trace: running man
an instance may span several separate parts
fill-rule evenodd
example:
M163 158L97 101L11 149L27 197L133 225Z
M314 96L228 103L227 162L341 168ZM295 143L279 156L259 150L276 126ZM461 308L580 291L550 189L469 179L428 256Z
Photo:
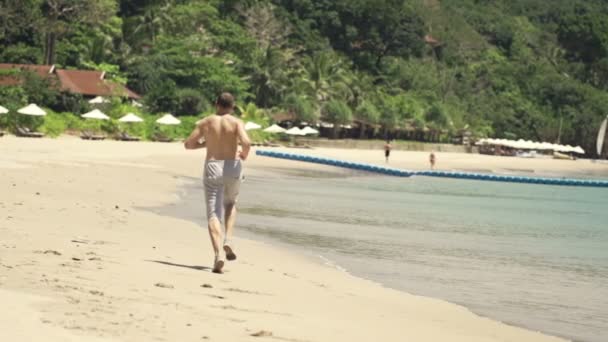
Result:
M205 190L206 206L209 232L215 255L213 273L221 273L224 266L224 259L221 255L220 251L222 240L222 217L224 212L225 233L224 231L223 249L227 260L235 260L234 246L231 241L236 217L236 204L242 177L242 161L246 160L250 151L251 143L244 126L243 122L232 115L234 107L234 97L229 93L223 93L216 99L216 114L199 121L196 127L184 144L186 149L192 149L207 148L203 180ZM238 149L239 141L242 147L242 152Z

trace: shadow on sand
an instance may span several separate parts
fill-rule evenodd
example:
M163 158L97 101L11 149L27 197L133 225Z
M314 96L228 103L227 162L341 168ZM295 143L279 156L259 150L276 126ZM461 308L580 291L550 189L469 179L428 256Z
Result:
M211 271L212 269L211 267L201 266L197 266L178 264L164 261L154 260L145 260L148 262L152 262L165 265L176 267L186 268L199 271Z

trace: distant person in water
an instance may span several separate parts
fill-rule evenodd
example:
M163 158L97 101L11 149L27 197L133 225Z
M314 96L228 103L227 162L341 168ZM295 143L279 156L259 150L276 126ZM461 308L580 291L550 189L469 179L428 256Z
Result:
M236 204L243 175L242 164L248 157L250 150L251 143L242 121L231 115L234 108L234 97L229 93L223 93L216 100L216 113L199 121L191 134L184 144L186 149L192 149L207 148L203 180L205 192L208 228L215 255L213 273L221 273L224 266L224 259L221 254L222 240L223 234L223 249L227 260L235 260L236 256L231 238L233 233L236 216ZM225 230L222 235L222 217L224 218ZM239 142L243 150L239 152Z
M429 158L429 159L431 170L434 170L436 161L436 157L434 151L431 151Z
M389 159L392 147L390 141L391 140L387 140L385 146L384 144L384 148L386 163L390 162L389 161Z

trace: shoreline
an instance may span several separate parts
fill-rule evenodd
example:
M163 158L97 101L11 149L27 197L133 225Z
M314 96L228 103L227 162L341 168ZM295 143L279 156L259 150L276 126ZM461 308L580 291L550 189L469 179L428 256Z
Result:
M0 226L4 238L0 248L0 291L54 299L34 304L23 296L12 296L14 307L37 312L41 319L18 322L10 314L0 316L1 336L14 341L24 336L14 327L18 323L34 337L48 327L59 333L46 336L48 341L78 340L83 341L197 340L244 341L257 340L251 335L263 331L271 332L275 338L293 341L318 341L337 340L364 341L382 339L390 341L409 339L420 341L559 341L563 339L515 327L476 315L464 307L441 300L408 294L310 260L294 251L252 240L238 239L240 259L227 265L227 273L218 277L208 271L212 256L206 232L199 224L151 213L148 209L174 204L183 179L198 179L202 162L201 154L186 153L174 145L123 143L119 142L85 143L65 139L41 141L7 139L1 142L0 181L8 191L0 195L0 205L6 214ZM294 164L251 159L251 168L279 167L292 168ZM309 167L298 164L298 169L333 172L331 167Z

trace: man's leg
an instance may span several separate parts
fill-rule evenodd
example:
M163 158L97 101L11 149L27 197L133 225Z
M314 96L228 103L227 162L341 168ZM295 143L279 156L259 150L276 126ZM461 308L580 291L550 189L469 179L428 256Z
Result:
M229 163L225 164L224 173L224 199L225 221L224 219L225 227L225 231L224 250L226 254L226 258L230 261L235 260L236 256L233 249L232 238L234 230L234 226L236 221L236 205L242 179L242 166L240 161L232 161Z
M222 237L221 220L223 208L223 193L224 189L221 182L221 167L214 163L207 163L205 171L205 179L204 183L205 187L205 192L208 222L208 229L215 256L213 270L216 273L222 273L222 269L224 265L224 261L220 254Z
M213 248L216 258L219 256L220 252L222 237L221 227L221 223L217 217L213 217L208 220L208 229L212 244Z
M235 260L236 256L232 248L233 244L232 243L232 238L234 227L236 220L236 207L235 203L227 203L225 206L225 232L224 249L226 254L226 258L230 261Z

